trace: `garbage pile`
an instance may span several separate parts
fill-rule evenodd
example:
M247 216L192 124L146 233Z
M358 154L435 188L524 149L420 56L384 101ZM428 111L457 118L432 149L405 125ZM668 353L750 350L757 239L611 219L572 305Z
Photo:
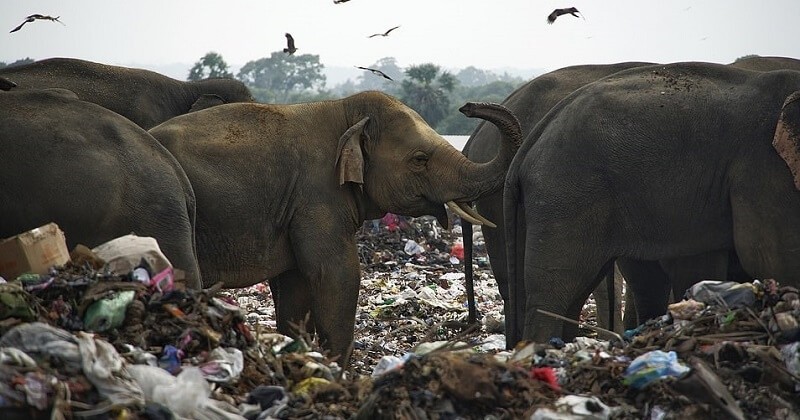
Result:
M460 233L443 231L429 218L389 218L374 224L368 222L358 234L363 275L351 365L343 369L319 347L313 336L301 331L296 339L277 334L269 288L264 284L237 290L207 289L195 292L181 287L179 275L152 258L130 259L127 267L114 269L88 249L75 249L69 262L40 275L23 274L0 285L0 410L4 418L255 419L288 418L516 418L545 419L800 418L800 301L797 290L766 279L743 284L705 281L697 283L682 301L670 306L668 315L649 321L612 342L584 336L567 343L556 337L545 343L521 343L512 351L504 350L502 303L489 267L479 228L475 232L476 297L481 323L468 325Z

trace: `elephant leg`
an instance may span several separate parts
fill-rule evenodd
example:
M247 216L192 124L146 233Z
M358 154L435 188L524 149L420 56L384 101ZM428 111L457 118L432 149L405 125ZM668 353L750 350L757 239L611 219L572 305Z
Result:
M626 280L628 288L632 293L635 300L635 306L638 323L642 323L650 319L661 316L666 313L670 294L671 282L658 261L650 261L636 260L629 258L617 258L617 264L622 274Z
M311 310L312 303L310 293L310 288L307 281L298 270L291 270L269 280L270 289L272 293L276 314L277 330L282 334L289 336L296 337L298 332L298 327L309 333L314 333L313 321L309 316L307 325L305 324L306 318Z
M551 246L560 241L546 240L547 237L561 238L570 237L560 233L551 235L533 231L528 233L525 243L538 245L525 249L524 280L526 293L525 314L522 338L539 342L546 342L551 336L561 336L565 341L572 340L577 333L577 326L540 312L539 310L548 311L577 321L582 307L591 292L600 282L602 274L611 269L610 260L605 260L598 255L590 253L576 253L579 247Z
M294 227L291 236L298 267L309 286L312 319L321 345L330 352L331 357L340 356L339 363L346 368L352 348L355 320L360 282L360 272L355 235L355 231L346 231L344 223L334 222L331 215L311 219L301 218L303 226L299 228ZM319 226L326 226L326 230L319 230ZM332 220L321 224L320 220ZM307 220L317 220L313 224Z
M727 270L729 263L729 250L725 249L696 255L663 260L660 261L662 268L667 274L672 284L672 297L671 301L678 301L682 299L687 289L696 283L703 280L727 280L728 276Z
M626 286L624 295L625 305L623 316L623 320L624 330L634 329L639 325L639 321L637 313L635 298L631 289L626 280L625 279ZM623 278L618 266L616 268L616 272L620 274L620 278Z

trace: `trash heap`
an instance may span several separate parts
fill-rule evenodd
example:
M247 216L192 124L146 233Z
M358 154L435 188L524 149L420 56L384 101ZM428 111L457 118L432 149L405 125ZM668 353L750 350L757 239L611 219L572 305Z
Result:
M611 342L583 336L567 343L555 337L547 343L521 343L512 352L504 349L502 302L490 272L480 233L476 228L476 293L480 322L468 325L460 233L442 231L428 218L398 219L367 225L358 233L363 274L351 364L345 369L326 355L312 336L300 330L296 339L276 333L270 289L263 284L240 290L223 290L217 286L200 291L185 290L176 275L143 259L126 270L113 271L89 251L73 252L71 261L42 275L22 275L0 286L0 411L4 418L254 419L287 418L518 418L543 419L800 418L800 301L797 290L770 280L741 284L708 281L698 283L661 318L651 320Z

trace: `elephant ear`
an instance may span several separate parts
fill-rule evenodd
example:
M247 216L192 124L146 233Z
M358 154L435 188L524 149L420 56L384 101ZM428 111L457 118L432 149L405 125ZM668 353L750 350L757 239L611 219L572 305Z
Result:
M340 137L337 148L337 158L335 163L335 167L339 176L339 184L342 185L346 182L352 182L363 185L364 160L363 153L361 146L361 136L368 136L365 130L370 117L366 117L361 120L346 130L344 134Z
M214 94L203 94L193 103L189 111L190 113L215 106L224 104L225 102L223 98L218 95Z
M794 182L796 189L800 190L800 91L794 91L784 102L778 122L772 144L778 153L788 166L793 176Z

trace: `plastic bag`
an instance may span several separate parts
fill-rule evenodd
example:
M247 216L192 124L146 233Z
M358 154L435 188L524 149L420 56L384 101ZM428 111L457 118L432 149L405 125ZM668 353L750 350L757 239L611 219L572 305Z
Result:
M623 383L636 389L640 389L659 379L669 377L680 377L691 369L680 363L677 358L677 354L673 351L666 353L660 350L655 350L642 355L633 360L626 370Z

